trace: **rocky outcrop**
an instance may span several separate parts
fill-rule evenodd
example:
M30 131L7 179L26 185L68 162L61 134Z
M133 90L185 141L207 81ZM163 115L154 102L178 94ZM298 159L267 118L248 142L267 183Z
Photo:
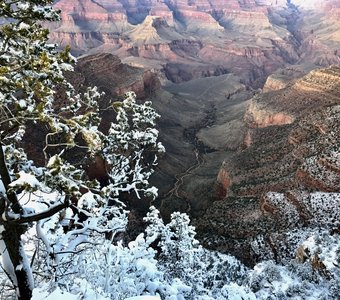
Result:
M279 90L285 88L287 85L291 80L292 79L287 76L281 75L281 76L278 74L275 74L268 76L263 88L263 92L266 92Z
M245 115L245 120L248 124L250 128L259 128L271 126L277 126L289 124L293 123L295 119L293 115L290 115L283 112L275 111L270 110L262 108L258 106L254 99L252 103L249 106Z
M221 199L222 198L224 198L227 194L227 192L232 184L231 179L226 169L222 167L219 172L217 178L217 197Z
M270 91L259 96L255 96L252 100L245 115L245 120L251 128L258 128L270 126L292 124L298 116L300 116L314 108L336 104L339 100L340 88L338 80L338 67L332 67L327 69L314 70L302 78L293 82L283 89L276 91Z
M270 239L275 245L275 237L279 233L296 227L318 224L320 218L328 219L329 225L336 221L332 216L332 212L326 209L328 200L321 202L310 202L310 200L319 197L314 193L324 193L325 199L331 199L333 193L340 193L340 145L338 139L340 135L340 68L334 66L329 68L313 71L300 79L277 91L272 91L255 97L248 108L245 119L249 128L245 134L244 147L228 158L221 167L217 181L219 185L218 194L227 196L211 205L204 216L196 220L196 224L203 239L213 247L240 255L236 246L232 245L236 239L238 245L249 246L254 239L261 235L266 241L268 248ZM285 118L274 118L273 111L279 116L290 116L289 122L281 122ZM257 258L250 248L248 253L242 259ZM340 201L331 205L335 209L340 209ZM228 209L233 211L233 218L229 214ZM219 236L210 233L219 231ZM323 215L316 210L318 206ZM249 230L244 232L245 226Z
M128 23L126 13L120 2L116 1L111 1L99 0L95 1L91 0L58 0L54 6L57 9L61 11L61 22L53 25L54 27L59 29L56 31L95 31L99 29L102 31L113 31L121 32L132 27Z
M134 91L139 98L145 98L153 90L159 88L159 82L156 76L152 73L139 68L131 67L122 63L119 58L110 54L100 54L96 55L92 55L79 59L75 69L75 74L72 75L73 79L73 82L77 87L83 84L89 86L97 86L100 90L105 92L106 94L114 97L123 95L129 91Z

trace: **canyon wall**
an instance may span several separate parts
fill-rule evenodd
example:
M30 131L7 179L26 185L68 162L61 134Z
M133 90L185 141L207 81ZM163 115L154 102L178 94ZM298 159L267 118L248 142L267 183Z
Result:
M238 0L220 1L184 1L166 0L161 2L154 0L117 1L97 0L58 0L54 6L61 11L61 21L50 25L52 41L59 43L61 47L71 45L73 53L78 55L108 52L119 56L124 62L153 70L167 79L176 82L180 82L203 77L228 73L233 73L241 77L244 83L251 84L256 87L262 86L266 76L287 64L312 63L325 66L339 63L338 33L328 20L331 16L334 22L338 22L339 1L324 1L322 9L313 5L307 7L301 3L289 4L285 1L242 1ZM316 12L304 12L311 7L323 13L315 17ZM326 27L318 28L321 21Z
M204 216L195 220L202 237L206 241L206 245L224 251L231 251L245 260L256 260L257 255L251 245L260 235L267 247L280 247L276 237L285 231L293 229L297 226L304 226L323 223L326 219L329 226L337 226L331 211L340 209L340 203L332 195L340 192L340 146L339 142L340 130L340 68L333 66L326 69L315 70L280 89L257 95L252 99L244 118L247 128L245 133L243 146L223 162L217 180L216 194L223 200L214 202L208 209ZM243 247L249 248L241 256L238 251ZM292 220L291 211L294 211L294 223ZM314 202L318 200L321 196L325 200ZM320 215L321 210L323 214L322 221Z

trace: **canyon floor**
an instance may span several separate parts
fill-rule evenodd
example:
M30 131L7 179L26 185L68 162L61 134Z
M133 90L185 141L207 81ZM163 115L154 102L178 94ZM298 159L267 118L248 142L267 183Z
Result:
M158 168L159 172L154 184L160 187L161 209L165 215L175 210L187 211L194 215L206 209L210 201L216 198L214 189L219 167L229 152L238 148L242 142L244 127L241 120L246 108L247 101L255 92L247 89L244 85L240 83L240 79L233 75L223 75L215 77L203 78L180 84L170 84L164 88L164 92L157 96L153 102L155 107L162 117L159 124L161 131L160 137L168 152L166 159L161 159Z

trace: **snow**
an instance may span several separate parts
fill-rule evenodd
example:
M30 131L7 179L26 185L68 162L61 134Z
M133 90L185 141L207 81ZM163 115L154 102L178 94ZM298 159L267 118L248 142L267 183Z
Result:
M1 179L1 176L0 179L0 194L4 195L5 193L6 195L6 191L5 188Z
M15 271L12 264L6 247L5 243L3 239L0 239L0 245L1 263L1 267L4 268L8 275L9 274L11 278L11 279L14 283L18 283L17 282L15 274Z
M110 298L102 296L94 292L93 290L89 289L84 293L86 294L80 293L74 294L64 291L63 291L58 287L52 292L47 291L47 287L41 287L39 288L35 288L33 291L33 295L31 300L111 300ZM155 299L159 299L161 298L157 298Z
M41 184L34 175L26 173L27 172L21 171L18 174L18 179L12 182L9 186L12 187L19 187L26 186L30 187L34 189L41 187Z
M27 3L21 2L20 1L17 5L18 8L22 10L27 10L29 8L29 4L26 2Z
M61 64L60 65L61 69L64 71L73 71L73 66L67 63L63 63Z
M40 288L37 288L33 290L33 295L32 300L78 300L83 299L85 298L81 298L80 295L74 295L70 293L62 291L58 288L51 293L48 292Z
M99 197L91 192L92 191L90 191L81 196L81 197L78 201L78 206L84 209L91 210L98 206L98 199Z
M27 107L27 104L25 100L22 99L18 101L18 104L21 109L23 109Z
M30 263L27 256L25 251L22 245L22 243L21 241L20 248L20 255L22 258L22 264L20 265L20 269L23 270L25 270L28 278L28 283L30 287L30 289L33 289L34 287L34 280L31 267L30 268Z
M256 298L255 294L251 293L245 289L246 288L235 283L230 283L232 284L226 285L222 288L222 295L226 297L226 299L235 300L256 300Z
M40 191L29 192L25 191L19 194L18 197L20 203L25 203L25 205L24 210L26 215L31 215L35 213L37 214L52 208L61 204L65 197L61 195L57 192L44 192L40 190Z
M137 296L133 297L125 298L125 300L160 300L162 299L158 296L154 296L146 295L144 296Z

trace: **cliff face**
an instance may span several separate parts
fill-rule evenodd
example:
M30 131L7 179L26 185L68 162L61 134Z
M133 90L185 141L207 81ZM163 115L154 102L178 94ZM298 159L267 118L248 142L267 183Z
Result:
M154 0L117 1L97 0L58 0L54 6L62 11L62 20L51 25L51 40L62 46L71 45L75 55L108 52L115 54L128 63L156 70L172 81L179 82L201 77L221 74L220 69L225 70L221 73L231 72L241 77L244 82L260 86L266 76L287 63L294 63L299 61L300 52L296 34L290 28L290 20L296 20L297 9L293 6L287 6L286 1L205 1L178 1L168 0L161 2ZM334 49L330 49L328 58L323 62L334 61ZM307 42L305 47L322 48L323 44L314 46ZM334 11L333 7L326 11Z
M185 1L166 0L161 2L156 0L113 1L101 0L58 0L54 6L62 11L62 20L51 25L51 40L58 43L63 47L70 44L75 55L109 52L117 55L127 63L155 70L171 81L180 82L192 79L219 74L221 69L240 76L245 83L258 87L264 83L265 77L287 64L314 64L322 66L339 63L339 44L340 38L338 30L340 0L323 1L321 6L318 2L273 0L255 1L232 0L228 1L209 1L205 0Z
M285 88L292 78L287 76L277 74L273 74L269 76L268 76L265 83L263 88L263 92L266 92L278 90Z
M203 218L197 219L197 225L206 242L220 250L232 250L237 256L239 247L250 247L242 258L250 261L257 258L250 244L257 240L260 235L265 239L266 248L271 243L279 247L275 240L279 233L297 226L309 226L320 223L320 211L323 211L323 219L335 226L336 219L332 219L332 211L340 208L340 202L331 200L334 193L340 193L340 146L338 137L340 136L340 68L334 66L329 68L314 71L282 89L258 95L253 98L244 118L248 128L244 137L244 147L229 158L224 161L217 178L217 193L223 200L214 202ZM322 192L323 201L311 200L319 198ZM294 223L289 212L294 211ZM208 233L217 231L219 236ZM332 207L331 211L326 207Z
M321 106L331 106L339 102L340 89L338 79L338 68L334 67L328 69L314 70L302 78L290 84L282 91L271 91L254 98L245 115L245 120L250 128L266 127L276 125L292 124L296 118L308 112Z
M86 86L97 86L100 90L105 92L108 95L112 97L122 96L129 91L133 91L137 94L138 98L145 98L150 92L152 90L159 88L159 82L155 75L149 71L123 64L119 58L111 54L98 54L96 55L92 55L79 59L75 67L75 71L72 75L72 81L75 86L80 86L84 84Z
M268 108L265 109L260 106L253 100L248 109L245 116L245 120L250 128L261 128L270 126L279 125L292 124L294 121L294 116L283 112L268 109Z

